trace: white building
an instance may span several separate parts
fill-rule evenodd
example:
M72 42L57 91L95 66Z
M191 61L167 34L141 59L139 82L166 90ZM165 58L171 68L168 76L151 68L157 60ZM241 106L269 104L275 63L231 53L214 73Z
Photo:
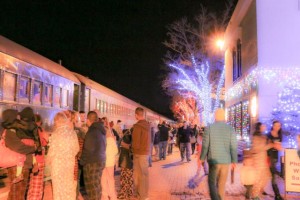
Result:
M245 137L250 133L253 124L258 121L266 122L272 118L272 111L277 105L279 93L286 87L300 88L300 53L299 49L300 45L300 0L239 0L226 30L225 37L225 60L226 76L225 80L226 100L225 106L228 112L227 118L240 134Z

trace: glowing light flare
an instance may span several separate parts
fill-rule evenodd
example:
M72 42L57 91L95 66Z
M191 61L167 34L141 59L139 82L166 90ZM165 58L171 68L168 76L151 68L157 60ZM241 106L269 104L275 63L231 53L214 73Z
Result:
M257 115L257 97L255 96L253 96L251 100L251 108L250 106L251 111L251 115L254 119Z
M221 50L223 50L225 42L224 44L224 40L218 39L216 43L217 47Z

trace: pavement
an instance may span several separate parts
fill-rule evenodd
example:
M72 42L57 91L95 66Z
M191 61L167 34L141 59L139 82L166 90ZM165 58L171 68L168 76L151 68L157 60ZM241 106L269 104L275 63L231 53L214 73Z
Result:
M203 170L197 174L197 166L196 157L192 155L192 161L188 162L181 162L178 148L175 148L173 154L168 156L165 160L153 162L153 166L149 168L150 180L150 192L149 190L150 200L158 200L162 199L167 200L210 200L208 189L207 178L204 174ZM242 164L238 164L235 170L234 183L231 183L230 174L229 174L226 186L226 200L241 200L245 199L244 196L245 190L243 186L240 182L239 171ZM0 200L3 200L7 198L8 190L8 179L0 179L2 182L2 187L0 186ZM52 200L52 190L50 180L45 182L44 200ZM273 200L274 196L270 182L264 190L269 194L261 197L262 200ZM300 200L300 193L289 193L285 199L292 200ZM284 196L284 180L278 177L278 182L282 196ZM117 171L115 178L117 192L120 188L119 181L119 174ZM80 197L81 200L86 200L86 197L83 192L83 196Z

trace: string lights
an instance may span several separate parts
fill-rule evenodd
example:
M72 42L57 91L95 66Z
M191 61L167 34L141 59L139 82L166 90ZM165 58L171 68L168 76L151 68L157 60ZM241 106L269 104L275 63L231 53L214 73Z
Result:
M244 95L248 95L252 90L256 90L259 85L259 82L272 83L274 87L279 87L281 92L279 93L278 98L277 104L274 108L272 114L274 119L278 120L282 123L283 129L286 133L285 135L288 136L285 139L288 144L288 148L296 148L296 142L295 137L300 131L300 67L276 68L271 68L256 67L249 74L245 76L226 92L226 96L225 97L227 101L230 100L239 99ZM243 128L248 126L247 117L241 117L247 120L246 121L242 120L243 138L244 140L248 140L248 136L244 136L244 130L246 134L246 130ZM234 121L230 123L235 125L237 132L240 132L239 124L241 123L239 118L236 114ZM229 115L232 115L233 108L235 113L240 112L238 104L236 106L232 106L229 110ZM246 109L246 104L243 103L242 116L247 114L243 111L248 109L247 113L249 113L248 106ZM251 99L251 113L256 112L253 107ZM229 118L233 121L233 116ZM253 118L255 116L252 114Z
M174 90L175 90L182 95L187 94L193 95L193 97L197 102L197 106L201 106L201 120L204 126L213 123L214 119L214 114L215 110L219 107L220 103L220 98L221 92L224 82L225 77L224 66L223 68L218 82L216 86L217 90L213 92L213 85L210 81L209 72L210 74L210 64L207 62L202 62L198 63L194 56L192 54L191 59L192 63L190 64L193 66L186 67L186 65L172 63L168 66L176 71L172 75L168 80L171 84ZM215 92L215 99L212 98L212 94Z

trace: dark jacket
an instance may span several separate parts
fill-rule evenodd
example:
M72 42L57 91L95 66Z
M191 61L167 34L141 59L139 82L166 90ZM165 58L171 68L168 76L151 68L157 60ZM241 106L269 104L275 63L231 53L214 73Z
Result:
M170 130L169 128L162 124L163 125L158 125L158 126L160 133L160 139L161 143L163 141L168 141L169 135L169 130Z
M18 153L26 155L26 159L24 163L24 167L27 168L32 168L32 155L35 151L35 147L26 145L22 142L20 137L18 137L18 132L20 135L20 130L18 126L20 125L18 119L17 121L17 116L18 112L15 110L10 109L3 111L2 116L4 121L2 123L3 128L8 129L6 130L5 141L5 145L10 149Z
M159 137L160 133L158 130L155 134L154 139L154 145L158 145L160 141L160 135Z
M270 159L274 160L278 160L278 150L274 148L272 148L267 151L268 155L270 158ZM282 138L281 136L277 137L273 137L271 133L270 132L267 136L268 140L268 143L282 142Z
M132 169L133 167L133 159L131 149L127 149L127 148L121 146L120 148L119 163L119 167L123 168ZM130 145L132 141L132 136L130 131L128 130L126 130L122 139L122 143L123 142Z
M132 150L134 154L141 155L149 155L150 153L150 144L151 140L150 125L146 120L140 120L133 126L132 139Z
M83 149L81 157L80 162L81 165L85 165L89 163L105 163L106 159L106 131L102 122L95 122L89 127L88 131L85 136L85 140L84 142Z
M32 167L33 162L33 158L32 154L35 152L35 148L36 147L32 146L25 145L17 135L16 130L12 129L7 129L6 132L5 139L5 143L6 147L7 147L13 151L17 152L18 153L26 155L26 159L24 163L24 168L31 169Z
M179 143L189 143L190 141L190 137L193 131L188 126L185 130L183 127L181 127L178 129Z

